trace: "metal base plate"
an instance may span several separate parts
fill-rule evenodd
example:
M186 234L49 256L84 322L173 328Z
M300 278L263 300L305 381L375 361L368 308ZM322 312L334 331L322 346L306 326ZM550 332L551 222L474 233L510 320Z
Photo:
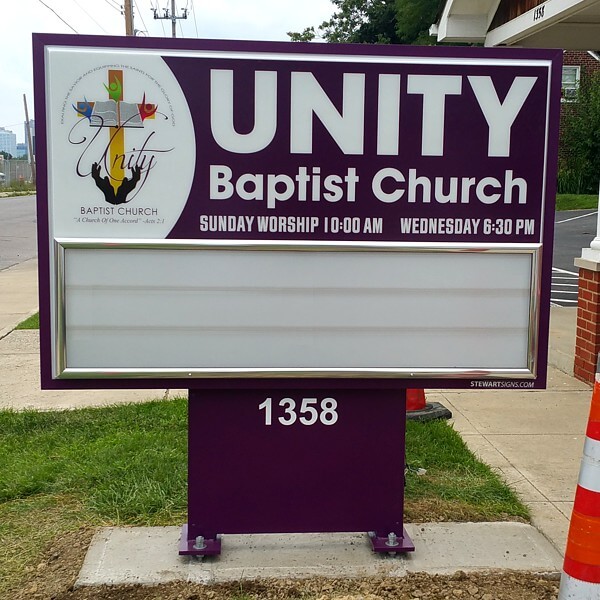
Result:
M188 525L184 524L182 529L179 547L179 555L198 556L211 556L220 555L221 551L221 540L219 535L216 539L205 539L203 548L196 547L196 539L188 539Z
M179 547L179 555L198 556L213 556L221 554L221 539L219 535L214 539L205 539L203 548L196 547L196 539L188 539L188 525L184 524L182 529ZM369 532L369 538L371 542L373 551L379 553L404 553L414 551L415 547L405 528L403 526L402 536L396 538L397 545L390 546L388 536L380 537L374 532Z
M379 553L403 553L415 551L415 547L405 528L403 526L402 537L397 536L396 541L397 545L393 546L388 545L389 539L387 536L383 537L379 537L375 532L369 532L369 536L372 546L373 551Z

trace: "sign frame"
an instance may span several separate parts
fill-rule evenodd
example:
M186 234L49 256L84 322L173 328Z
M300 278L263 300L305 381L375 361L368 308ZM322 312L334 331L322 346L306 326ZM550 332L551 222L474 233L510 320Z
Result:
M225 389L234 386L265 389L280 384L283 376L288 387L303 387L316 383L321 387L353 387L357 378L375 388L424 387L513 387L532 388L545 386L548 339L550 284L553 226L552 211L558 142L557 118L560 108L560 50L543 50L376 46L206 40L170 40L114 38L36 34L34 38L34 62L39 184L38 189L38 228L42 372L42 387L46 389L117 388L139 388L172 387ZM345 373L341 370L286 370L283 374L271 369L251 371L241 368L222 372L197 368L190 377L181 376L184 370L155 369L151 371L108 369L63 370L55 368L64 352L65 320L63 248L84 245L102 247L160 246L160 239L124 239L117 236L81 238L58 235L52 228L52 185L47 184L55 166L50 155L47 77L47 48L146 52L176 56L196 53L204 57L219 56L241 61L245 55L273 57L277 60L304 60L316 64L325 59L334 65L342 56L345 61L360 60L362 64L393 63L400 54L406 63L434 62L442 57L446 64L493 63L497 65L511 65L521 61L544 65L547 70L547 91L545 111L544 170L537 220L538 234L535 246L518 241L504 243L492 242L402 242L407 246L415 245L426 251L477 252L532 252L533 264L530 293L529 352L528 373L499 369L464 369L452 372L441 369L367 370ZM327 240L271 239L205 239L197 233L195 240L181 235L170 238L170 243L179 247L200 247L204 244L272 244L274 248L299 243L304 251L312 242L315 248L323 248ZM346 238L339 242L341 249L360 248L364 241ZM395 240L376 240L372 245L373 250L394 246Z

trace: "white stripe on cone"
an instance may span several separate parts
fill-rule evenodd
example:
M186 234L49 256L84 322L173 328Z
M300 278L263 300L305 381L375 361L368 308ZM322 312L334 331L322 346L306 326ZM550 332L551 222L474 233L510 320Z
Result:
M594 439L586 436L584 447L583 454L595 460L600 462L600 441Z
M584 454L582 458L579 476L579 485L591 491L600 493L600 460L592 455L600 451L600 442L587 438L584 449ZM591 454L588 450L592 450Z
M584 582L574 578L563 572L561 579L561 582L558 600L600 600L600 584Z

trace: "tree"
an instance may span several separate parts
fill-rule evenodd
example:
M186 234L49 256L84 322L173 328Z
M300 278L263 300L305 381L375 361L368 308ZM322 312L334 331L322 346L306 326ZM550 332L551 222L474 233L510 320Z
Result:
M9 153L5 151L0 151L0 154L5 160L9 160L13 159L13 156Z
M559 192L566 193L583 193L594 194L598 192L598 183L600 179L600 70L592 75L581 79L576 101L563 104L563 112L561 120L561 159L559 165Z
M323 22L316 31L314 27L309 27L300 33L289 32L290 39L294 41L311 41L318 36L328 41L345 43L416 44L433 45L436 40L428 35L429 26L436 20L439 0L331 0L337 9L329 21Z

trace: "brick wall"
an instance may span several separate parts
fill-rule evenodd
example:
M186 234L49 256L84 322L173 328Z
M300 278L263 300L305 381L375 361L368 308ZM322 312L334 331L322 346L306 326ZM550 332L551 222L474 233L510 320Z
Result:
M588 383L594 383L597 357L600 350L600 272L587 269L582 267L579 271L579 286L577 320L574 372L575 377Z
M581 66L581 77L585 77L595 72L600 70L600 60L596 59L593 55L586 51L565 51L563 54L563 61L564 65L575 66ZM600 46L600 39L599 44Z

